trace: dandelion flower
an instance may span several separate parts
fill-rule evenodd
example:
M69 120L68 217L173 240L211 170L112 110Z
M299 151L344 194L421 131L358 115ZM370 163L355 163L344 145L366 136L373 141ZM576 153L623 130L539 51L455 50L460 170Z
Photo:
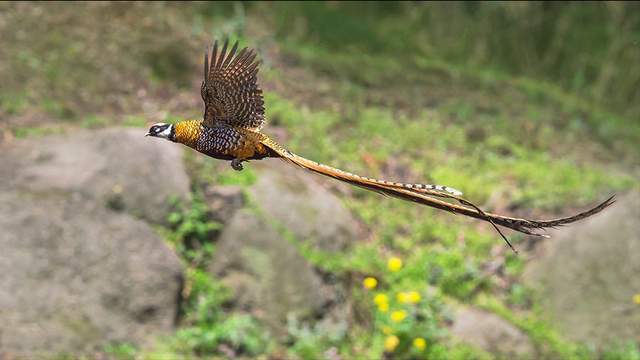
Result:
M416 291L411 291L406 294L407 299L407 302L414 304L418 303L421 299L421 295Z
M391 335L386 338L384 342L384 349L388 352L393 352L399 344L399 339L396 335Z
M402 304L404 304L410 302L409 297L409 293L405 292L399 292L396 297L398 302Z
M418 337L413 340L413 346L419 350L421 351L425 349L426 347L426 341L424 338Z
M123 192L123 186L120 184L115 184L112 188L112 192L115 194L119 194Z
M640 305L640 293L633 295L633 302L638 305Z
M392 321L396 322L400 322L405 319L407 315L405 311L403 310L396 310L398 311L393 311L390 316Z
M363 286L368 289L374 289L376 288L378 283L377 279L376 279L372 277L366 277L363 281Z
M389 259L387 264L388 268L391 272L397 272L401 268L403 264L401 259L397 257L393 257Z
M388 303L388 297L384 294L378 294L376 295L375 295L373 300L375 304L379 305L382 303Z
M386 313L389 309L389 304L385 302L383 303L378 304L378 310L381 312Z

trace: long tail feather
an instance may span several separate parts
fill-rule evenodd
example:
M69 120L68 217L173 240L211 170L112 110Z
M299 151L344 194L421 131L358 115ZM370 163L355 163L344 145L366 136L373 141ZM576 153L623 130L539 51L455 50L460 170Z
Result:
M504 216L483 211L471 202L459 196L454 188L440 187L440 189L430 188L434 185L407 184L363 177L304 158L288 151L272 140L267 138L262 143L272 150L276 156L296 165L319 174L326 176L363 188L383 194L418 203L457 214L460 214L489 222L511 248L515 252L514 248L498 227L498 225L529 235L548 237L535 231L537 230L556 227L572 223L591 216L600 212L614 203L614 195L593 208L573 216L548 220L534 220ZM449 203L433 196L455 200L461 205ZM450 189L454 191L445 190Z

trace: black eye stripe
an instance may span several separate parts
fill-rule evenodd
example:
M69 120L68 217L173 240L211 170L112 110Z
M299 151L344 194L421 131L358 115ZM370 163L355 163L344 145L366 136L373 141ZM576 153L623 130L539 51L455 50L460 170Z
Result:
M151 127L150 132L156 134L154 133L158 133L162 132L167 129L170 125L171 124L166 124L168 125L158 125Z

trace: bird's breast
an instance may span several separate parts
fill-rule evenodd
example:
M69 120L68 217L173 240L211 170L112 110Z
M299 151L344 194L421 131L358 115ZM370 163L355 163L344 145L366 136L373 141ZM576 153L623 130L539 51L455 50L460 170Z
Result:
M202 128L201 121L197 120L187 120L185 121L181 121L175 124L175 141L195 149L197 146L198 141L201 136Z

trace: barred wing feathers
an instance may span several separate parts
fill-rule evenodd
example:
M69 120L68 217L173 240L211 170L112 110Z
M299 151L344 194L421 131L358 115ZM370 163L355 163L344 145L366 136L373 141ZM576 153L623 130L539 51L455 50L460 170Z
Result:
M246 128L257 131L264 125L264 104L262 92L257 83L257 74L259 70L259 63L256 59L256 50L245 48L237 52L238 42L228 51L228 41L226 41L219 52L217 40L214 44L210 60L208 50L205 54L204 71L204 79L201 89L201 94L205 104L204 125L210 127L221 125Z

